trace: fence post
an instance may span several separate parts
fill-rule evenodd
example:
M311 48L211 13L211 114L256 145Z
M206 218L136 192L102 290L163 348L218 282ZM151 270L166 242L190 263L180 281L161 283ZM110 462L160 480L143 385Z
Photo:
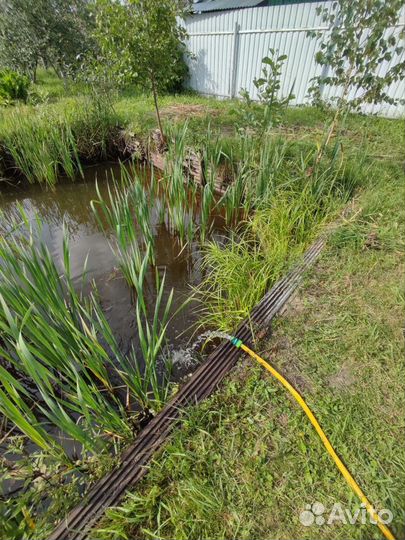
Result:
M234 98L236 92L237 72L238 68L239 46L239 34L240 26L237 21L235 23L233 37L232 50L232 54L230 70L230 79L229 86L230 84L229 94L230 98Z

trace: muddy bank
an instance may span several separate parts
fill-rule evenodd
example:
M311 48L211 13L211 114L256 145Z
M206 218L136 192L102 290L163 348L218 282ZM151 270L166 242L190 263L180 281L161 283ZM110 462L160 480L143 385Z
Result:
M167 146L163 144L158 129L146 136L140 136L133 132L122 127L112 126L109 130L105 141L101 144L93 144L79 137L77 141L77 151L80 164L84 166L95 165L108 161L115 162L129 160L135 161L140 165L148 163L162 171L167 170L167 163L168 157ZM13 157L5 142L0 140L0 191L7 184L30 184ZM185 181L191 180L202 186L206 184L206 167L202 156L203 152L198 149L186 148L183 168ZM219 194L223 194L230 182L229 174L224 170L220 171L215 183L215 191Z

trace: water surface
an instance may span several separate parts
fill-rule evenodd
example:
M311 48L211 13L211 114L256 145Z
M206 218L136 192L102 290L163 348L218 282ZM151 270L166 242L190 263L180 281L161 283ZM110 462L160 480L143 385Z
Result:
M137 328L132 292L119 270L117 261L108 239L101 230L90 207L90 202L97 198L95 179L97 179L100 192L107 198L107 178L114 174L118 179L120 172L118 164L106 164L84 169L85 177L72 180L62 178L53 191L40 185L24 183L18 186L0 185L0 208L3 213L4 225L19 214L18 208L21 204L29 218L34 220L35 214L39 215L43 224L42 237L59 267L63 272L63 223L67 226L70 238L71 274L76 286L81 288L83 268L87 259L87 281L94 281L98 290L102 307L118 341L121 351L127 353L132 343L136 348ZM169 233L167 226L159 223L159 211L157 205L151 211L155 246L156 265L160 275L166 275L165 300L174 288L173 310L191 297L192 287L200 283L202 277L200 245L195 242L183 249L175 236ZM175 377L179 378L192 368L193 361L189 358L182 364L182 353L194 331L199 315L193 300L172 320L168 328L167 337L171 356L176 360ZM154 305L154 268L149 268L146 286L146 298L149 305Z

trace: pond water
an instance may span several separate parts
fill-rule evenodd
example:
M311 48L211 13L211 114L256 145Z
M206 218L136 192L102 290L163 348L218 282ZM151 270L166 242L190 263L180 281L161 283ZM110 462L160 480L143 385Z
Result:
M77 287L81 287L83 268L87 257L87 282L94 281L98 290L102 307L117 339L122 352L126 353L137 340L137 327L132 292L118 268L117 260L105 235L101 230L91 209L90 202L98 198L95 183L96 178L101 194L107 198L108 179L112 174L119 178L120 170L118 164L105 164L85 169L83 178L78 178L74 181L62 178L54 190L47 189L38 184L22 184L18 186L9 186L2 183L0 194L0 206L5 224L14 216L18 216L20 204L32 220L37 213L43 223L42 238L62 272L63 258L62 247L64 222L68 228L70 239L71 267L72 277ZM154 208L151 213L155 245L156 265L160 274L166 276L165 294L167 298L173 287L174 293L173 306L174 310L191 297L191 287L200 283L202 277L200 245L197 241L183 249L178 241L158 219L158 208ZM189 344L199 316L193 300L171 321L167 333L170 357L174 360L174 378L178 380L191 370L197 359L192 357L196 352ZM153 302L154 288L148 286L154 282L154 268L149 268L147 277L147 299ZM213 234L220 232L221 224L217 223Z

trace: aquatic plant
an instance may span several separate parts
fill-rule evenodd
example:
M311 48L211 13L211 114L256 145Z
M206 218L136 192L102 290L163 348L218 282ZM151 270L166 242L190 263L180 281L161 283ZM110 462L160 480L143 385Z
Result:
M60 272L46 247L40 243L36 246L32 230L29 238L0 240L0 255L2 262L0 273L0 321L2 338L1 353L14 371L33 385L34 389L27 399L30 407L33 403L38 414L89 450L99 450L103 445L101 433L129 437L131 430L119 400L115 396L114 389L106 368L110 361L108 353L100 344L91 326L91 308L75 290L70 273L68 243L64 241L64 276ZM26 409L20 401L19 418L24 417L30 422ZM19 421L18 426L27 436L31 436ZM17 406L15 393L8 393ZM9 390L17 388L9 381ZM7 415L10 411L9 407L2 412ZM5 402L1 401L0 406L4 407Z
M111 101L108 96L99 93L72 101L66 100L62 106L53 106L49 104L45 107L18 106L2 118L0 135L7 161L4 166L15 169L19 173L24 175L31 182L45 183L52 187L57 182L58 176L63 175L73 179L76 174L82 174L81 159L89 160L106 159L108 152L108 146L116 135L117 119Z
M134 283L136 294L136 311L137 329L142 362L138 358L136 350L133 346L128 356L120 356L120 363L118 369L121 377L131 393L144 408L160 408L167 398L170 390L169 379L171 367L167 359L163 357L159 373L159 359L163 346L173 299L173 288L169 292L166 300L164 302L165 286L165 276L159 278L159 271L155 269L155 281L154 285L156 293L153 308L149 309L144 292L149 258L148 249L142 261L140 270Z
M114 237L110 245L118 261L121 270L126 280L131 287L135 287L142 263L143 257L142 253L147 249L149 260L154 263L154 242L150 218L150 200L147 196L138 176L132 168L129 172L122 163L120 180L112 178L108 185L108 199L103 197L96 182L96 187L98 199L91 202L91 207L101 228L107 236L111 236L111 231Z
M152 311L152 324L143 291L148 255L142 260L137 283L136 311L141 348L140 358L135 353L135 348L127 357L121 353L115 338L98 302L95 289L86 297L76 291L71 276L68 240L65 232L63 251L63 273L57 266L45 245L37 237L31 225L28 234L0 240L0 329L1 333L0 354L7 363L7 369L1 366L0 411L43 450L63 453L61 445L45 428L46 422L57 428L62 434L80 443L85 451L100 452L114 440L132 438L134 408L128 403L156 410L168 394L168 378L164 375L165 364L159 365L159 357L163 349L172 297L163 305L164 279L157 283L157 298ZM118 376L127 389L126 403L113 383Z
M207 234L209 233L210 219L212 213L217 203L217 199L215 195L215 190L217 182L219 178L220 165L227 157L223 150L223 144L218 134L213 134L209 124L207 132L207 140L204 146L202 156L202 184L201 195L200 218L200 239L204 244Z
M218 204L224 209L226 222L233 223L236 215L247 219L224 241L208 242L204 249L203 267L207 274L197 291L202 304L201 324L213 326L226 331L234 329L244 318L248 317L251 310L271 284L275 282L304 250L327 221L333 219L337 211L351 196L356 185L356 179L352 171L345 168L335 158L308 174L309 167L315 157L315 149L298 152L298 159L290 159L291 146L278 141L264 142L260 150L256 144L245 146L245 160L238 168L234 183L229 186ZM256 167L264 169L258 174ZM267 185L264 179L264 173L268 179Z
M164 199L167 209L167 225L170 232L177 235L182 246L192 241L195 233L195 217L194 213L196 198L196 185L186 177L186 169L185 165L188 160L188 150L185 143L188 130L188 124L186 123L180 127L173 125L169 125L168 134L168 148L166 156L164 175L162 183Z
M52 112L37 112L24 107L17 107L4 121L3 129L4 133L3 138L4 143L17 169L31 182L41 182L52 186L56 183L58 175L62 173L72 179L77 171L82 172L78 155L78 150L72 128L66 117Z

